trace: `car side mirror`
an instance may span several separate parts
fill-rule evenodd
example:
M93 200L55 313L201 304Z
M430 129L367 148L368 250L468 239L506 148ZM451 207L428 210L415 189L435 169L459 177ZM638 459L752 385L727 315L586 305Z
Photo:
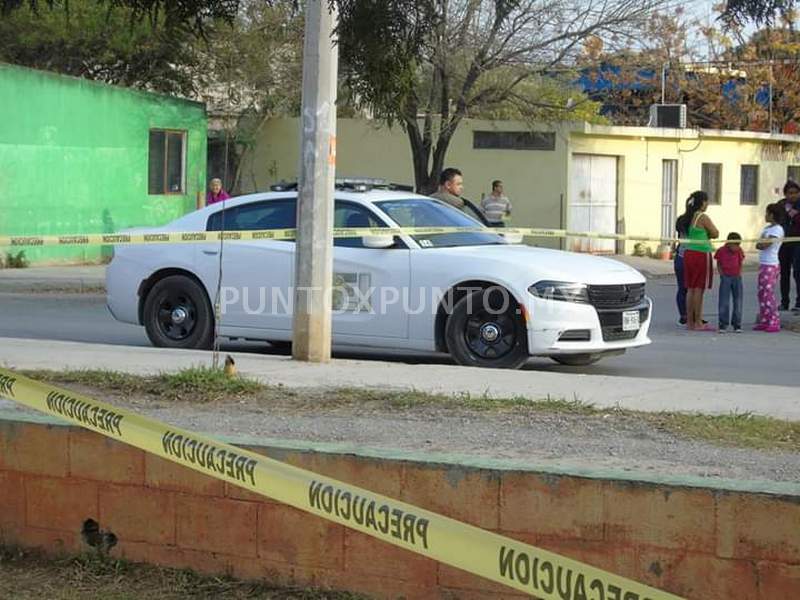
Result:
M502 233L499 235L502 235L508 244L519 244L523 242L523 235L518 233Z
M363 247L375 249L385 249L393 247L395 244L395 239L393 235L371 235L367 236L362 236Z

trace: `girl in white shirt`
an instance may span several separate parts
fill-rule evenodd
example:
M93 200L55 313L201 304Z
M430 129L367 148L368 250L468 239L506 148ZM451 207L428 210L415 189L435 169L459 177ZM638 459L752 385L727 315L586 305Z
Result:
M775 288L780 274L779 251L784 233L783 227L779 224L781 207L773 202L766 207L765 217L767 224L760 236L761 241L756 244L759 254L758 296L759 312L756 324L753 329L770 333L776 333L780 331L780 320L777 301L775 294Z

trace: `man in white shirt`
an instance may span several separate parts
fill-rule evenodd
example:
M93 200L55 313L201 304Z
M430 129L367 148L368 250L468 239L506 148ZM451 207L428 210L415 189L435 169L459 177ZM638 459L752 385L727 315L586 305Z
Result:
M485 197L481 200L481 207L487 220L491 226L498 227L505 227L504 218L510 216L512 207L510 200L503 193L503 182L499 180L492 181L492 191L490 195Z

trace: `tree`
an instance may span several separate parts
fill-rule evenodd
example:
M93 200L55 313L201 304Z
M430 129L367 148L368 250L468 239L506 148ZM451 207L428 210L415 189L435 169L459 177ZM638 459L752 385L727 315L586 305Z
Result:
M390 123L398 122L406 131L410 143L417 190L427 193L434 189L453 135L464 118L510 111L529 122L547 120L576 118L576 107L586 108L584 96L565 85L569 73L560 79L552 75L556 68L572 65L582 42L591 36L606 38L611 45L630 39L649 13L665 3L661 0L429 0L418 2L396 0L386 11L386 3L375 0L336 0L340 13L339 35L343 77L354 105L369 109L375 117Z
M648 16L642 26L641 34L635 43L621 49L612 48L607 50L602 40L596 37L587 38L577 62L581 69L580 81L590 98L602 103L602 112L616 124L639 126L648 123L650 106L661 102L662 92L662 70L665 65L674 65L691 59L694 49L690 46L689 21L682 8L678 8L670 14L655 12ZM668 72L668 100L677 102L674 75L670 68Z
M208 20L221 19L231 20L237 13L239 6L239 0L93 0L92 4L110 11L121 9L129 11L132 22L148 22L154 26L161 23L170 31L190 29L201 32ZM37 14L45 7L52 9L59 8L69 12L71 5L76 3L68 0L0 0L0 16L6 17L14 11L26 7Z
M722 21L728 26L743 27L747 22L752 22L759 26L764 25L771 26L777 21L791 17L796 4L796 0L727 0L721 16Z
M220 158L218 172L229 189L239 189L241 156L252 144L255 131L267 115L299 113L303 27L302 15L291 2L267 2L263 0L168 2L129 0L53 0L48 2L3 2L0 20L0 60L12 63L125 86L185 96L206 102L212 126L210 133L210 158Z
M223 2L219 0L162 2L151 0L53 0L48 2L0 0L0 60L13 63L116 84L176 94L191 95L194 91L194 73L199 66L195 45L204 38L207 27L216 20L232 19L231 11L239 2Z
M228 190L238 191L242 186L241 158L255 143L255 133L265 118L277 115L296 115L300 112L303 40L303 14L289 2L268 3L261 0L243 0L238 15L229 23L217 21L208 31L209 44L199 44L199 62L204 68L196 73L197 97L206 103L210 118L221 126L222 140L210 140L210 156L215 145L228 157L222 160L217 176L223 177Z
M677 11L668 15L653 15L643 37L650 41L624 51L605 54L594 45L584 50L585 82L593 98L603 102L605 113L617 124L640 125L647 123L650 105L662 102L662 68L666 67L664 93L665 102L686 104L690 126L719 129L796 132L800 118L800 35L795 30L789 13L775 28L765 27L747 38L741 28L734 24L722 28L696 22ZM701 41L695 46L688 44L692 39Z

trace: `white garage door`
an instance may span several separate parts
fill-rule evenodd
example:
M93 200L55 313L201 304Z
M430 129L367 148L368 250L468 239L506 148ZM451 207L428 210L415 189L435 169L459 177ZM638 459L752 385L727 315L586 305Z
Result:
M568 219L568 230L580 232L616 233L617 216L617 157L585 154L572 154L572 171L570 201ZM615 253L615 240L609 240L578 238L570 238L568 246L571 251L602 253Z

